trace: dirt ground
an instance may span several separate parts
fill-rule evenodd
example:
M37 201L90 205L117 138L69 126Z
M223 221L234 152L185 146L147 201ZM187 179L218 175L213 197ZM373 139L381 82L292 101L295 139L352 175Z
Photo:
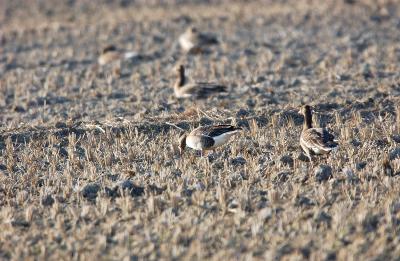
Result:
M260 1L143 1L93 1L85 0L53 1L0 1L0 260L398 260L400 256L400 105L400 1L351 0L323 1L302 0ZM227 145L204 158L189 148L181 158L176 147L181 130L190 130L200 125L226 123L241 126L244 130ZM311 104L315 110L314 119L319 125L329 127L339 139L340 149L310 164L300 149L299 140L303 118L298 112L302 104ZM175 80L174 69L177 64L185 64L190 79L194 81L217 81L228 85L228 96L215 96L203 101L175 99L172 87ZM186 55L178 46L177 39L190 25L218 36L220 43L204 54ZM105 66L96 65L101 48L110 45L140 54L134 58Z

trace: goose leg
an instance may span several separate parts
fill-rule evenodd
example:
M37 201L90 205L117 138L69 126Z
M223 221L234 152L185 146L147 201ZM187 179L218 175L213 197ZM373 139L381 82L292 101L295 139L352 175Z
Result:
M309 152L308 154L307 152L307 155L309 159L310 162L313 163L312 157Z
M309 160L312 164L312 160L311 153L310 149L305 146L304 147L301 143L301 146L306 155L309 159Z
M309 149L305 149L304 152L305 150L306 155L309 159L310 163L313 163L311 153Z

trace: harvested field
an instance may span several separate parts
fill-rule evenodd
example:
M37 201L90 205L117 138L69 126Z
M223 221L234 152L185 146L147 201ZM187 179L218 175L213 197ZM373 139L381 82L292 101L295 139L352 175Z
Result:
M295 1L180 1L176 0L64 1L0 1L0 260L380 260L397 260L400 256L400 69L400 2L392 0ZM180 157L177 141L180 134L201 125L219 123L235 124L245 129L227 145L204 157L189 149ZM310 163L298 143L304 118L298 111L303 104L311 104L315 111L313 121L332 130L339 139L339 149ZM172 87L176 79L174 69L177 64L185 64L189 78L195 81L217 81L227 85L229 93L204 100L176 99ZM177 44L178 36L194 24L199 30L217 35L221 43L202 54L184 54ZM99 66L97 60L102 48L110 44L139 55L115 64Z

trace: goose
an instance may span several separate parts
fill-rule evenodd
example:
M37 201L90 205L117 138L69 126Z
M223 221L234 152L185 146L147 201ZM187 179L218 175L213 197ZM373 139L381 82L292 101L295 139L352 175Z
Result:
M239 132L242 128L231 125L212 125L208 126L201 126L195 129L188 134L184 134L179 137L180 154L182 155L186 147L186 146L191 148L195 150L201 151L201 156L205 155L207 150L212 150L227 143L233 135Z
M197 28L195 27L189 27L184 33L180 35L179 40L179 44L184 51L187 52L201 52L205 50L203 49L210 45L214 45L219 43L216 37L209 34L199 32Z
M176 67L177 79L174 85L174 93L177 98L187 98L204 99L216 93L226 93L227 87L223 85L215 83L198 82L192 83L187 83L185 75L185 69L183 65L178 65L180 66Z
M113 45L109 45L103 49L99 57L98 58L98 62L101 66L124 59L129 59L138 56L138 54L134 52L123 52L119 50Z
M312 162L312 155L317 155L326 154L330 153L330 151L338 146L337 140L335 138L329 131L324 128L316 128L312 127L312 113L311 108L308 104L302 107L301 112L304 116L305 120L303 125L303 129L301 133L300 140L300 144L302 148L311 162Z

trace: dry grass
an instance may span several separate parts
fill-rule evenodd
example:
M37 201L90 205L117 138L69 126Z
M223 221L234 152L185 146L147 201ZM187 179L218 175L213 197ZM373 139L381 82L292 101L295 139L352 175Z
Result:
M389 260L400 256L399 238L400 226L400 134L400 74L398 68L400 60L400 9L395 1L356 1L355 5L340 1L300 1L220 2L216 4L193 3L180 6L169 0L163 7L153 2L99 4L81 0L65 2L56 6L40 1L19 7L20 1L0 1L0 76L0 99L2 130L0 140L0 259L103 260L157 260L161 259L262 260ZM239 124L246 130L235 140L207 158L200 158L194 151L187 151L183 158L178 155L176 140L181 131L174 126L188 130L199 125L222 122ZM312 165L306 161L298 142L303 119L298 113L299 105L310 102L317 112L313 117L317 122L332 129L340 138L340 149ZM176 101L171 88L174 65L179 62L185 63L191 78L198 80L217 80L230 85L230 95L224 98L215 97L203 102ZM223 43L206 55L184 56L176 46L176 38L190 24L218 34ZM109 43L141 54L143 58L122 62L119 73L112 65L99 69L95 64L99 50Z

